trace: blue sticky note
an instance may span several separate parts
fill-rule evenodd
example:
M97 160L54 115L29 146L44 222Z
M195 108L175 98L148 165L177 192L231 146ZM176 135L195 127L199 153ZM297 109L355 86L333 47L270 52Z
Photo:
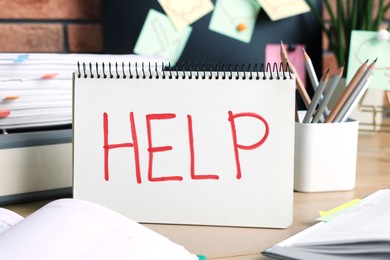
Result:
M29 54L20 54L22 55L18 55L16 59L14 61L15 63L19 63L24 62L29 59Z

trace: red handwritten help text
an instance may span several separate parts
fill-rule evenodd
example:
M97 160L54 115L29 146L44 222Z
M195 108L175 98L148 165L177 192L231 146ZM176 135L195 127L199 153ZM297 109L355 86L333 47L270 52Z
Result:
M269 126L266 120L261 116L255 113L249 112L235 114L228 110L228 120L230 124L233 146L233 150L236 168L236 179L241 179L242 177L241 167L239 154L239 150L252 150L257 149L266 142L269 134ZM142 184L142 177L140 167L140 160L138 140L136 125L134 118L134 113L130 111L129 116L131 134L131 138L130 142L113 144L109 143L109 119L107 113L103 113L103 134L104 168L104 179L108 182L110 178L109 167L109 160L110 150L122 148L133 149L134 153L135 170L136 180L138 184ZM147 148L148 156L148 172L147 177L149 182L178 181L182 181L184 176L163 176L157 177L153 176L154 158L155 153L168 152L174 148L171 146L154 146L152 142L152 126L151 122L154 120L173 120L176 118L176 114L172 113L160 113L156 114L146 114L146 126L148 146ZM260 121L264 125L265 129L263 136L261 137L259 141L251 145L243 145L238 143L236 129L235 119L240 118L241 117L250 117ZM190 178L194 180L218 180L220 175L214 174L197 174L195 171L195 155L194 138L192 116L187 114L187 120L188 142L190 168L189 171Z

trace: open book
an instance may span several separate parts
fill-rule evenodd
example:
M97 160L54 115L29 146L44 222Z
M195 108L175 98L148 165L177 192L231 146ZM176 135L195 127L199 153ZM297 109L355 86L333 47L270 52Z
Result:
M380 190L365 198L341 215L328 222L321 222L283 241L271 248L263 252L264 255L281 259L317 259L315 260L327 259L390 259L390 190Z
M0 259L62 259L66 260L77 259L87 260L106 259L156 259L179 260L198 260L197 256L189 252L183 247L175 243L142 225L100 205L85 201L73 199L59 199L48 204L25 218L7 209L0 209Z

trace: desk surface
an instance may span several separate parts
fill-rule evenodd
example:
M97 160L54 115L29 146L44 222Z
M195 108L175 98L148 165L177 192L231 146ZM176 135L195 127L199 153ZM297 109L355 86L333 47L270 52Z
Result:
M357 166L357 173L356 188L350 191L317 193L301 193L295 192L294 197L294 222L288 229L269 229L247 228L221 227L197 226L167 225L147 225L148 227L165 236L177 243L182 245L190 251L199 254L206 255L208 259L221 259L246 260L267 259L260 254L260 252L300 231L316 223L315 219L319 216L319 210L328 210L355 198L361 198L379 189L390 188L390 133L385 133L361 132L359 136ZM15 205L5 206L25 217L49 201L40 201L38 202Z

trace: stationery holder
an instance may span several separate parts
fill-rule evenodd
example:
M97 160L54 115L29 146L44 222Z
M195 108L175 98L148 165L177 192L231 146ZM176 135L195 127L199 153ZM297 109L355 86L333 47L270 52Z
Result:
M295 123L295 156L294 179L294 190L302 192L316 192L335 191L350 190L355 187L357 154L358 133L359 123L358 121L350 119L344 122L338 123Z

